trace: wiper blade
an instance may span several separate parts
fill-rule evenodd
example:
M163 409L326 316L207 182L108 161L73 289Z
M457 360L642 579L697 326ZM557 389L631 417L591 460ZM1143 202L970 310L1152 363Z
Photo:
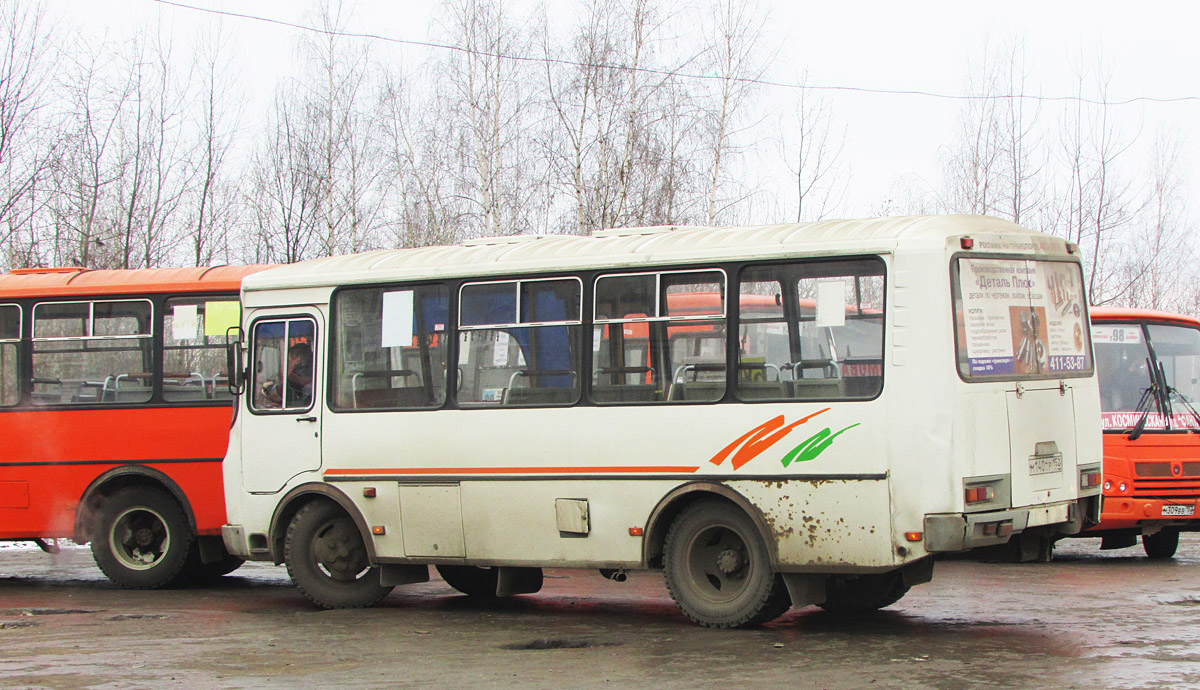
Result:
M1167 387L1169 401L1173 395L1178 398L1196 422L1196 426L1187 430L1192 433L1200 433L1200 414L1187 398L1175 388L1171 387Z
M1151 386L1144 390L1137 408L1141 415L1134 427L1128 432L1128 438L1132 441L1138 439L1143 432L1151 410L1151 399L1161 413L1165 415L1165 403L1159 383L1159 379L1149 358L1146 359L1147 369L1150 373Z

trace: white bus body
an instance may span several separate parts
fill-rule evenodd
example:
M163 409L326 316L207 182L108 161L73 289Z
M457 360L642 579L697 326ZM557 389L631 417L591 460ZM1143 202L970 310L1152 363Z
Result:
M1072 245L994 218L954 215L740 228L646 228L604 231L591 237L523 236L314 260L251 275L243 283L246 377L224 467L230 553L283 563L306 596L325 607L370 605L398 584L427 580L430 563L461 591L486 596L537 591L541 567L597 568L618 579L624 569L664 568L673 598L700 624L725 627L764 622L794 605L856 611L886 606L932 575L932 555L1018 541L1033 552L1096 521L1101 454L1100 414L1079 261ZM312 350L312 368L273 397L290 347Z

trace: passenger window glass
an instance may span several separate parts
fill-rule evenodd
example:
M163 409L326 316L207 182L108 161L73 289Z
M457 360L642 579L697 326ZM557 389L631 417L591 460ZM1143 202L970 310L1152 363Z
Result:
M229 400L226 348L228 342L227 329L240 323L239 304L235 298L184 297L167 299L164 317L163 394L165 400L175 402L214 400Z
M740 399L748 400L871 398L878 394L882 384L883 264L877 260L856 261L812 262L754 267L743 270L739 284L739 370L737 388Z
M311 407L313 400L313 383L316 372L314 355L316 343L314 321L307 319L292 319L288 320L262 321L255 324L252 336L253 345L252 408L257 411L301 411Z
M151 304L145 300L106 301L38 304L33 309L33 403L42 405L71 404L98 405L144 403L150 400L153 389L152 371Z
M19 367L18 347L16 343L6 342L0 342L0 406L12 406L17 404L20 398L19 383Z
M679 271L658 273L604 276L597 279L595 312L597 321L593 342L592 398L601 404L717 401L725 395L726 342L724 274L718 271Z
M433 408L442 406L446 396L448 292L443 285L356 289L339 291L335 299L334 310L337 333L334 342L332 408L341 410L362 409Z
M521 406L570 405L578 401L580 388L581 284L577 278L531 280L469 285L462 287L458 367L459 384L458 401L467 405Z
M20 308L16 305L0 305L0 406L12 406L17 404L20 398L19 381L19 370L18 343L20 336Z

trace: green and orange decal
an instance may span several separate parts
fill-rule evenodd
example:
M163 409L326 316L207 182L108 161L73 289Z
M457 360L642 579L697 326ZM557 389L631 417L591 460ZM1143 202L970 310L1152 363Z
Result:
M710 459L710 464L721 466L728 458L732 469L736 471L753 459L761 455L791 433L795 428L828 411L831 408L824 408L789 424L787 423L784 415L780 415L765 422L747 432L719 452ZM795 463L807 462L816 458L828 448L838 436L860 424L856 423L835 432L829 427L820 430L792 449L781 458L781 464L786 468Z

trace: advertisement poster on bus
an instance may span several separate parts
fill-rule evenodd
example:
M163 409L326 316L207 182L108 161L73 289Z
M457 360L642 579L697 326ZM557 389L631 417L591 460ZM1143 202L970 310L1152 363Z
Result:
M1077 265L1072 263L987 259L962 259L959 265L959 285L962 302L961 322L969 376L1012 376L1065 374L1090 368L1085 332L1082 283Z

